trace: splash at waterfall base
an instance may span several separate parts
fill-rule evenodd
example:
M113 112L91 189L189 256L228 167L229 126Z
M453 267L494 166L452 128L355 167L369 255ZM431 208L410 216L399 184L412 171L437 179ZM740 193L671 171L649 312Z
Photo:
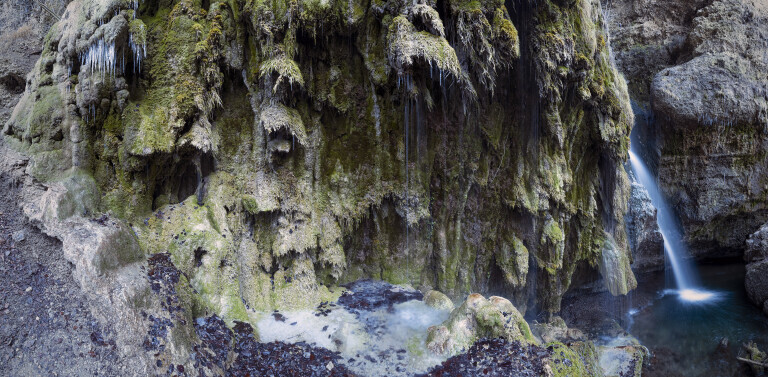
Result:
M648 356L644 361L642 373L643 377L725 377L753 375L749 366L737 360L739 356L745 357L744 343L754 342L761 350L768 346L768 323L760 309L751 304L743 288L744 274L744 265L733 260L698 266L704 284L700 288L708 292L717 292L717 296L706 301L692 302L681 300L675 290L669 292L665 287L670 283L662 270L638 275L638 288L626 297L615 297L601 293L573 295L564 298L562 317L568 325L581 329L594 340L598 348L602 345L622 341L629 335L636 338L639 343L648 348Z
M629 160L634 176L648 193L652 203L657 210L657 220L659 231L663 240L664 253L674 276L674 280L677 290L667 290L671 293L675 293L681 301L692 302L704 302L718 298L717 293L704 290L699 287L699 280L695 268L688 257L682 232L672 211L648 168L633 150L629 150Z

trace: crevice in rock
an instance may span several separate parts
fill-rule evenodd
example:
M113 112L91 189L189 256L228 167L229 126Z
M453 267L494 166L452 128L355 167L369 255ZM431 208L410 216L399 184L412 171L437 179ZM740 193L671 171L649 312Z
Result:
M21 76L14 73L10 73L0 78L0 83L5 89L14 94L19 94L25 91L26 85L26 80Z
M208 252L208 251L202 248L197 248L194 252L195 266L197 267L201 267L202 265L202 259Z

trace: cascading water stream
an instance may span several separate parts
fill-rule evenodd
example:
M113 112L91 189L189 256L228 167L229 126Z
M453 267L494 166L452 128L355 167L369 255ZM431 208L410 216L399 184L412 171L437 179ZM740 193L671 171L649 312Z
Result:
M659 188L649 170L638 156L630 149L629 154L632 169L636 177L648 192L652 203L657 210L657 223L664 242L664 249L674 274L675 280L680 298L685 301L705 301L715 297L714 293L700 289L696 273L689 261L685 259L687 251L682 239L682 233L669 206L661 193Z

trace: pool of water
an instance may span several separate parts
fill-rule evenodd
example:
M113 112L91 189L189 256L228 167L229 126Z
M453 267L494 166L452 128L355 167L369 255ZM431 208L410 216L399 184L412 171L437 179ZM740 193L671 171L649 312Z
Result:
M664 357L657 357L657 363L665 363L665 369L672 370L684 376L738 376L740 364L736 359L742 343L753 340L763 350L768 349L768 317L749 301L743 285L745 269L741 264L724 265L705 265L698 267L704 289L715 294L712 298L695 302L681 300L677 291L666 289L667 280L662 272L648 277L640 285L638 295L650 295L652 299L630 309L626 323L628 331L653 352ZM717 347L725 337L728 341L728 347Z

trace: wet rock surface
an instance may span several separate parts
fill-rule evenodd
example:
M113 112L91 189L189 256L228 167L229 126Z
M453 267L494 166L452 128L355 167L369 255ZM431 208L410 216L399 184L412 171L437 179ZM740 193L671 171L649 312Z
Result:
M525 321L521 313L506 299L496 296L492 296L488 299L477 293L472 293L462 305L452 311L448 319L439 325L430 327L428 331L427 346L431 351L440 354L453 355L466 349L479 338L500 338L510 341L518 341L524 343L536 343L529 326Z
M541 347L533 345L524 345L519 342L511 342L501 339L491 339L483 338L474 343L465 354L455 355L422 376L458 376L503 376L536 377L544 375L544 360L552 355L551 349Z
M252 327L244 323L238 323L234 328L236 339L233 349L235 356L232 364L227 371L227 376L237 377L244 376L302 376L315 377L326 376L351 377L357 376L340 363L341 355L326 349L312 346L302 342L291 344L280 342L259 343L254 337Z
M747 263L746 268L746 273L744 282L747 293L750 300L768 314L768 283L768 252L768 224L765 224L748 238L745 245L744 259Z
M72 267L63 257L60 242L43 234L28 223L16 204L16 191L12 183L4 175L0 180L0 192L4 198L0 202L0 325L0 376L129 376L133 373L125 364L116 349L115 338L108 324L101 323L90 312L87 300L72 276Z
M698 257L739 257L745 239L768 219L765 197L766 146L768 142L764 130L768 122L768 82L765 78L768 71L768 35L765 26L768 19L768 8L763 1L746 0L686 1L618 1L609 3L613 45L619 67L628 76L636 119L633 143L638 143L651 167L659 178L659 186L679 217L692 253Z
M356 313L363 311L373 311L385 307L390 308L396 304L412 300L420 300L424 297L421 292L414 290L410 290L381 281L377 280L361 280L348 284L344 286L350 290L344 292L338 300L338 304L344 307L351 312Z
M664 269L664 259L663 238L659 230L657 222L657 209L652 205L650 197L646 189L633 177L631 177L632 181L629 205L629 210L627 216L627 230L629 242L632 252L633 259L632 268L639 272Z

